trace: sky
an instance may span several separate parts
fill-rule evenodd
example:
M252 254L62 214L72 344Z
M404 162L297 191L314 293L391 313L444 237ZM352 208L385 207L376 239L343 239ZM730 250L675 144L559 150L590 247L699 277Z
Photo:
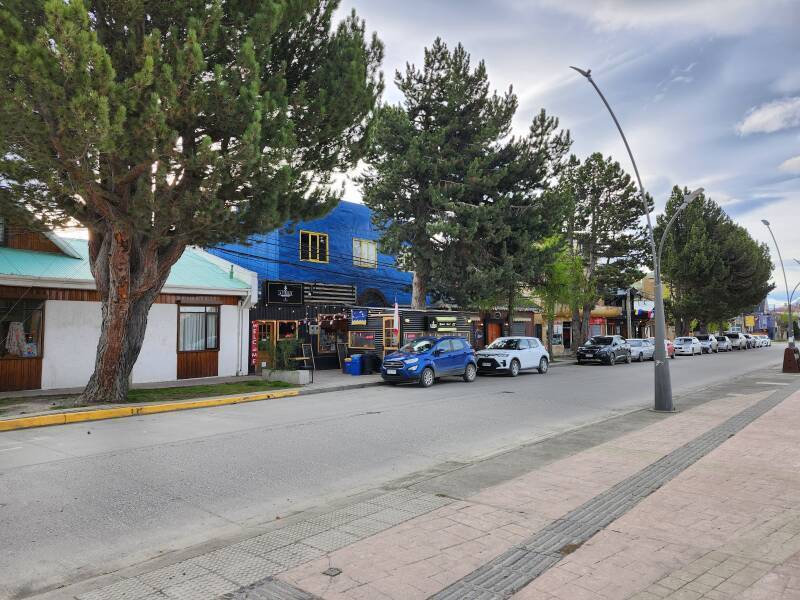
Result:
M770 303L786 303L786 293L773 242L761 219L769 219L783 255L790 290L800 279L800 237L800 0L403 0L342 0L341 12L355 11L385 44L384 73L386 80L385 102L397 103L403 100L393 81L395 72L408 62L421 65L424 47L440 36L450 47L461 42L476 62L484 59L492 85L501 92L512 86L520 101L514 130L524 134L533 116L542 108L560 119L561 126L570 130L574 140L573 152L582 158L595 151L610 155L631 170L622 142L598 96L585 79L569 69L570 64L589 70L614 109L629 140L646 189L656 198L657 213L662 210L672 186L701 187L758 240L769 243L776 269L774 282L780 286L770 295ZM347 181L345 200L360 201L358 187Z

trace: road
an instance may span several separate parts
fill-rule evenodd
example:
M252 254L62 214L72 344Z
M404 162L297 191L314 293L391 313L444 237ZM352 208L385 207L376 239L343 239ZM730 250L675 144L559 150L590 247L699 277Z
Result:
M458 380L444 381L429 389L379 387L175 413L2 433L0 442L0 597L24 597L60 584L107 572L174 550L246 532L260 524L450 462L464 463L561 431L651 404L652 363L614 366L559 366L544 376L528 372L516 378L485 377L469 385ZM738 374L780 363L782 348L776 347L670 361L677 406L683 391L731 379Z

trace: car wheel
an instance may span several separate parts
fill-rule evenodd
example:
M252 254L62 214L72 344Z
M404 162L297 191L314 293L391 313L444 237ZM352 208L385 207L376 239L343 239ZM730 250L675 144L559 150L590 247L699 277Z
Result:
M614 366L616 361L616 358L613 354L609 357L607 365L610 366Z
M626 362L627 364L631 364L632 362L632 358L631 354L627 354L626 358Z
M643 353L639 353L637 360L640 363L644 361L644 358Z
M469 363L466 367L463 376L464 381L469 383L474 381L476 377L477 371L476 367L473 363Z
M520 370L520 364L518 360L517 359L513 359L510 364L509 373L511 377L515 377L519 374Z
M578 359L576 362L577 362L577 365L583 365L584 363L584 362Z
M426 388L432 386L435 380L435 375L433 369L429 367L425 367L420 376L419 385Z
M543 374L547 373L547 372L549 368L549 362L547 358L546 357L542 357L539 362L538 371L538 373Z
M673 352L670 356L670 358L674 360L676 358L676 354L674 353Z

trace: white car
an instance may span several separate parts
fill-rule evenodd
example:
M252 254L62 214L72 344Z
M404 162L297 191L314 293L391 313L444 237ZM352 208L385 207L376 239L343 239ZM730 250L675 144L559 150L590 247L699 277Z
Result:
M695 337L700 341L703 353L709 353L709 354L718 352L718 341L714 335L706 334L699 334Z
M511 336L497 338L490 345L476 353L478 374L485 374L499 372L506 373L514 377L524 370L530 370L534 369L543 374L548 371L550 357L546 349L540 340L534 337Z
M726 336L715 336L718 343L718 352L729 352L733 350L733 346L731 340Z
M767 335L763 335L763 333L760 337L762 338L765 347L771 347L771 338Z
M740 332L736 332L730 331L723 334L730 339L732 344L733 349L738 350L746 350L749 346L746 337Z
M674 345L676 354L681 355L702 355L703 351L700 341L695 337L683 336L675 339Z
M655 346L647 339L642 339L632 338L627 340L627 341L631 348L631 359L639 362L646 360L652 360L654 356Z

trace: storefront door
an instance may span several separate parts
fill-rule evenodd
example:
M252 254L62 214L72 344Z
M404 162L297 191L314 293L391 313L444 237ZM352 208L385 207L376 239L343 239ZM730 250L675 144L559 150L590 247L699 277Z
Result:
M495 339L502 336L502 324L494 322L488 322L487 325L487 337L486 341L487 345L491 344Z
M398 337L394 331L394 317L384 317L383 320L384 356L398 350Z
M258 356L256 364L256 372L260 373L262 368L269 368L273 366L274 354L276 339L276 321L260 321L258 331Z

